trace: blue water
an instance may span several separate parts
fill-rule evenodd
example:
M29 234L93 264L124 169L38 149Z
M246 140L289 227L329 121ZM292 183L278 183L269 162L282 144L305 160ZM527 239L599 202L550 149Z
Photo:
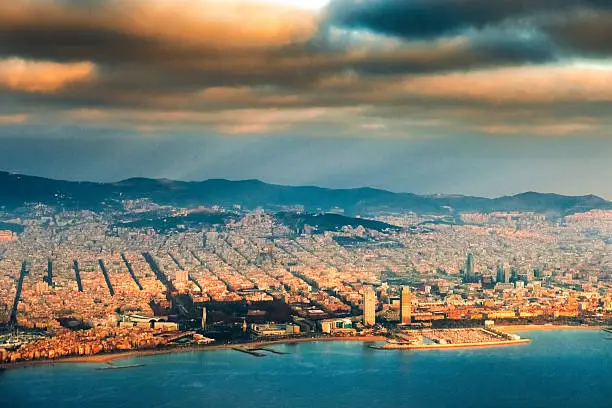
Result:
M591 407L612 408L612 342L605 333L597 331L543 331L524 333L533 340L527 345L496 348L410 351L382 351L370 349L360 342L324 342L274 346L276 350L291 353L286 355L269 355L259 358L231 350L224 350L137 357L118 361L120 365L141 364L146 366L117 370L98 370L105 365L89 364L71 364L22 368L0 372L0 406L5 407L135 407L150 408L173 407L345 407L351 406L436 408L441 407Z

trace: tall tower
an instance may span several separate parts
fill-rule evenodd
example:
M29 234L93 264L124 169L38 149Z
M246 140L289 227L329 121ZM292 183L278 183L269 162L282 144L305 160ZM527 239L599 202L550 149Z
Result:
M376 300L376 295L372 287L368 287L364 288L363 295L363 324L366 326L373 326L375 323Z
M411 309L412 295L408 287L404 286L401 291L400 304L400 323L405 324L411 324Z
M502 264L500 262L497 266L496 278L496 282L501 283L506 283L506 273Z
M475 280L474 263L473 255L472 253L468 253L465 265L465 269L466 281L469 282L474 282Z
M202 313L201 326L202 330L204 330L206 329L207 311L206 307L203 307L202 309Z

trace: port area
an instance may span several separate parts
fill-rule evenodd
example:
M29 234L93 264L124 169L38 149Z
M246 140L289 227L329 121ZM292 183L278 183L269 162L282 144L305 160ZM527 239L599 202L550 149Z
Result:
M383 346L372 345L371 348L380 350L397 349L408 349L412 350L429 349L440 349L459 348L484 347L514 345L529 343L530 339L522 338L515 334L506 333L496 329L490 328L465 328L463 329L431 329L404 331L395 334Z

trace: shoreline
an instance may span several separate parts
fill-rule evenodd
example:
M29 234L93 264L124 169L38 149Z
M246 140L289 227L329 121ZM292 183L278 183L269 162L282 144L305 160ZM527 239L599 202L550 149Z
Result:
M353 337L335 336L325 337L290 338L275 340L263 340L241 343L229 343L214 345L197 345L156 349L134 350L112 353L108 353L86 356L71 356L48 360L35 360L0 364L0 370L31 367L35 366L78 363L87 364L106 364L112 366L113 361L135 357L191 352L208 351L237 348L254 349L271 345L337 341L362 342L387 342L389 338L382 336L357 336ZM531 339L520 339L507 341L480 343L467 343L461 344L409 346L405 345L392 345L388 347L380 347L375 349L408 349L415 350L461 348L492 347L506 346L529 343ZM580 326L543 324L544 325L508 325L494 326L495 329L508 333L539 331L553 331L586 330L590 331L603 330L606 326Z
M586 330L591 331L598 330L602 330L606 328L606 326L600 326L578 325L579 326L567 325L539 324L541 325L507 325L493 326L493 328L507 333L525 332L534 331L556 331L579 330Z
M25 361L14 363L6 363L0 364L0 369L6 369L23 368L44 365L67 364L77 363L90 364L105 364L112 365L113 361L135 357L191 352L212 351L225 349L242 348L249 350L272 345L285 344L338 341L367 342L386 342L387 338L383 336L363 336L349 337L337 336L335 337L290 338L275 340L265 340L243 343L234 343L214 345L176 347L172 347L157 349L135 350L113 353L108 353L86 356L72 356L55 359Z

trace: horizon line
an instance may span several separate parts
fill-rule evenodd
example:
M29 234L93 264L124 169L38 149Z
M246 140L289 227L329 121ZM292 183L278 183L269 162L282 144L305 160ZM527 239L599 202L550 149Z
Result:
M313 188L336 191L363 190L368 189L393 194L405 194L423 197L443 198L448 197L458 197L475 198L491 200L503 198L514 197L527 194L552 195L563 197L593 197L612 202L604 197L593 193L578 195L570 195L551 192L545 192L529 190L513 194L508 194L496 196L490 196L470 195L458 193L426 193L422 194L404 191L395 191L383 188L368 186L334 188L336 187L324 187L316 185L306 184L300 185L275 183L259 179L236 179L216 177L194 180L175 179L166 177L152 177L138 176L125 178L114 181L73 180L28 174L5 170L0 170L0 174L4 173L8 175L29 177L34 178L39 178L52 181L74 183L87 183L103 185L111 185L133 180L165 181L187 183L203 183L208 181L247 182L257 182L269 185L281 187L300 188Z

